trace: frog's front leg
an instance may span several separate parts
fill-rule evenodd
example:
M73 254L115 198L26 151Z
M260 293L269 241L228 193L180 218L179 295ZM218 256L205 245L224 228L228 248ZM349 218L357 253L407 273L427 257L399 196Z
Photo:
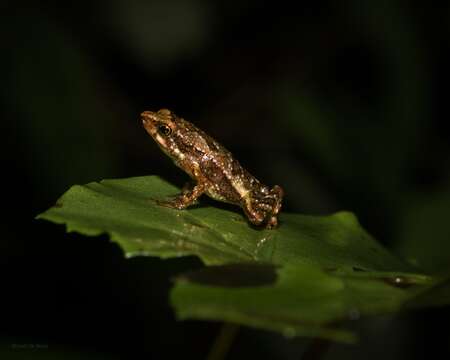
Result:
M169 200L157 200L157 204L163 206L179 209L184 209L194 204L199 197L205 192L207 187L205 183L198 183L194 186L189 188L184 188L180 194Z

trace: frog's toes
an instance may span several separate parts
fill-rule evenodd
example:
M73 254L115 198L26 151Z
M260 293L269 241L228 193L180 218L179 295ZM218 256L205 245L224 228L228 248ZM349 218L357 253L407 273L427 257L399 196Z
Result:
M185 208L186 208L186 204L178 198L174 198L176 199L164 200L156 200L156 203L160 206L181 210Z

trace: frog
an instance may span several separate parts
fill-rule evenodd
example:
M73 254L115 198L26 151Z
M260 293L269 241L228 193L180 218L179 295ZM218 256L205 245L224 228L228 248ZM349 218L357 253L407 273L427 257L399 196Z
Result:
M241 207L248 220L256 228L274 229L279 225L278 216L282 206L284 191L282 187L278 185L271 187L263 184L246 170L225 147L192 123L177 115L172 111L164 108L157 111L143 111L140 116L144 128L166 155L192 179L182 189L180 194L168 200L157 200L158 204L164 206L181 210L198 203L198 198L204 194L215 200L235 205Z

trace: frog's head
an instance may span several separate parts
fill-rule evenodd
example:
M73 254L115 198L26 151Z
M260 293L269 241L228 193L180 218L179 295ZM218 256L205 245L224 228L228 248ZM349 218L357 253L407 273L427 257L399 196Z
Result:
M181 160L184 158L184 154L180 146L180 136L183 132L183 120L175 115L173 112L167 109L162 109L156 112L144 111L141 115L141 119L144 127L148 133L156 142L165 153L174 160Z

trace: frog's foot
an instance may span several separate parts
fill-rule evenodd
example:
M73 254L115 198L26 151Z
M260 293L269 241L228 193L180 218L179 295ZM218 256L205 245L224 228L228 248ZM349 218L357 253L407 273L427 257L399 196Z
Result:
M265 214L254 207L248 203L246 203L243 207L245 213L250 223L251 223L256 226L259 226L264 222L265 218Z
M172 208L180 210L184 209L191 205L195 204L197 202L196 200L190 203L187 203L182 195L169 199L165 200L155 200L158 205L170 208Z
M260 211L253 211L250 213L247 211L245 211L246 215L247 215L248 219L253 225L258 226L265 225L263 226L267 229L272 229L277 227L278 225L278 220L276 215L271 215L271 213Z

